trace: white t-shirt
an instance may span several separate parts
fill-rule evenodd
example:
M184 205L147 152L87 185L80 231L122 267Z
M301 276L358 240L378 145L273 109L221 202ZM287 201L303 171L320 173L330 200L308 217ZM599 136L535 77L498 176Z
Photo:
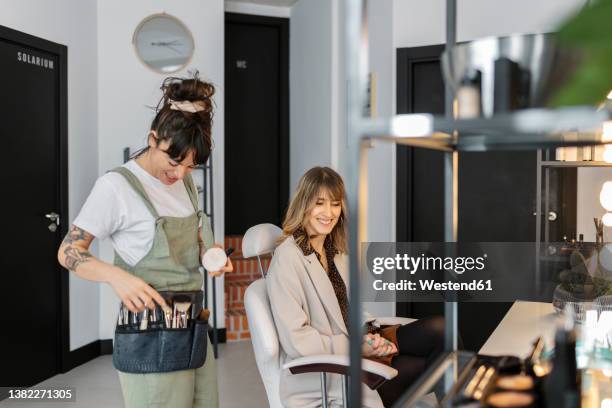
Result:
M99 178L73 224L100 239L110 238L115 250L125 262L132 266L138 263L152 248L155 231L155 220L141 197L120 173L109 172ZM149 198L160 216L186 217L194 213L194 208L183 182L179 181L171 185L166 185L143 169L134 159L122 165L135 175L142 184Z

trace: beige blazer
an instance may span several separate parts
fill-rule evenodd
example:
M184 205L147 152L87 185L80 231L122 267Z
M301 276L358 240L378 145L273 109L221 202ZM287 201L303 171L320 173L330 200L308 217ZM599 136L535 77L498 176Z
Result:
M347 328L344 323L339 305L329 278L314 253L306 257L291 236L276 249L266 277L267 291L281 346L281 365L300 357L321 354L348 354L349 349ZM292 375L288 370L282 370L280 382L280 397L285 407L321 407L321 402L320 377L318 373ZM342 406L341 375L331 374L328 378L328 394L330 406ZM362 391L364 407L383 407L379 394L365 386ZM348 289L347 255L336 255L335 263Z

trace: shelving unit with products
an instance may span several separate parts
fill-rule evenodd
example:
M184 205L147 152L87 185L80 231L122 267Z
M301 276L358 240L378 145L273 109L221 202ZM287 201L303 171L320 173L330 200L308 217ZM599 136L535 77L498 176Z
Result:
M554 241L559 242L564 235L568 241L572 240L579 241L579 237L583 231L569 231L558 236L551 236L549 227L551 222L557 222L559 218L557 208L551 208L550 198L551 196L551 179L560 172L575 170L582 168L612 168L612 163L604 161L581 160L577 161L572 161L554 160L555 151L548 149L546 150L538 150L537 156L536 177L538 189L537 190L536 215L538 222L536 229L536 242L549 242ZM596 195L591 198L596 201ZM563 179L563 174L558 175ZM574 180L574 185L578 182Z
M445 242L456 242L458 227L458 162L461 152L484 152L496 150L537 150L568 146L587 146L605 143L601 130L602 123L611 119L609 107L601 109L582 106L553 109L546 109L534 107L502 113L488 112L483 118L457 119L453 117L453 90L447 81L446 116L423 114L396 115L388 118L364 118L362 114L366 99L367 75L367 25L364 18L365 2L361 0L345 0L346 52L346 78L350 92L347 101L347 124L348 156L345 169L349 218L349 275L350 299L360 299L360 243L365 242L367 234L367 149L374 148L379 143L395 143L445 152L444 166L445 182ZM462 380L465 366L470 364L471 355L458 350L457 333L458 306L456 302L445 302L445 351L420 378L405 393L395 406L411 406L433 389L442 390L442 406L449 402L448 397ZM547 35L513 36L491 41L495 53L487 58L498 58L501 53L517 51L528 59L531 76L531 95L540 96L539 84L545 80L546 68L539 63L553 54ZM350 383L349 406L361 406L361 336L353 335L350 339ZM446 57L452 55L456 42L456 0L447 0L447 28ZM360 301L350 301L349 327L360 327L361 317ZM460 71L462 53L455 53L456 60L449 62L451 75ZM492 103L493 83L484 76L483 89ZM546 168L550 161L540 161L540 167Z
M597 236L597 223L605 213L605 209L588 217L582 216L582 222L578 222L580 209L598 207L601 184L601 179L612 179L612 172L604 169L612 169L612 162L584 160L573 161L551 160L558 154L558 150L539 150L537 157L537 210L535 214L537 220L535 241L538 246L535 269L538 282L556 282L557 286L551 296L551 300L557 311L563 311L568 305L578 321L583 321L585 317L584 310L588 307L600 308L599 304L593 307L593 302L599 302L606 285L606 277L599 276L598 268L591 262L601 250L601 243ZM588 181L581 169L592 169L587 172L591 177L597 170L598 176ZM581 279L590 284L578 285L570 283ZM583 260L584 265L575 263L578 256ZM582 183L582 191L578 187Z

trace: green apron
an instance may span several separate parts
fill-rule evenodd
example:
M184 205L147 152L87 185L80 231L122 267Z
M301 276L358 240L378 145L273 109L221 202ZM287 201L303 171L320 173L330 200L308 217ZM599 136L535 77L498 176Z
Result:
M213 237L208 219L198 207L197 191L190 174L183 181L195 210L192 215L185 217L175 217L159 216L138 178L125 167L119 167L111 171L121 174L141 197L155 219L155 234L152 248L136 265L130 266L115 252L114 264L119 267L141 278L158 291L194 291L202 289L203 276L200 270L200 255L198 239L198 230L201 221L203 240L206 248L212 247ZM118 372L126 408L163 407L183 408L194 407L218 407L216 366L210 342L208 342L207 358L205 364L197 369L176 371L167 373L135 374Z

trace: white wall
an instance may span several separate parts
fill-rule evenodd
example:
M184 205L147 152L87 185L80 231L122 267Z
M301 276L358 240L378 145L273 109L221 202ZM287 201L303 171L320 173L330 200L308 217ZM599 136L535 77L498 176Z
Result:
M328 165L342 173L347 159L346 118L346 105L345 98L348 92L345 79L344 16L343 1L333 0L323 5L309 0L301 0L292 8L291 19L291 112L291 190L295 188L297 181L304 171L315 165ZM395 188L395 150L393 145L381 144L370 150L368 155L369 167L368 174L370 199L368 205L368 241L395 241ZM370 3L368 14L370 38L370 70L377 75L377 93L376 110L379 116L391 115L394 111L394 57L392 20L393 0L377 0ZM376 315L394 315L395 303L366 303L363 308Z
M387 143L378 143L368 152L368 189L370 199L368 203L368 230L367 239L371 242L392 242L396 240L395 225L395 218L396 150L394 145ZM368 17L369 41L369 71L375 74L376 80L376 92L375 111L378 117L387 117L393 115L395 111L395 51L393 45L393 0L377 0L369 3ZM384 303L378 302L365 304L364 309L376 316L395 316L395 303Z
M290 16L291 8L287 7L275 6L251 3L246 3L238 1L225 0L225 11L227 12L245 14L274 17L289 18Z
M480 0L457 0L457 41L465 41L488 36L500 36L516 33L538 33L554 31L560 22L585 4L586 0L524 0L502 1ZM446 0L430 0L426 2L415 0L394 0L394 42L396 47L410 47L445 43L445 23Z
M389 117L395 113L395 90L394 86L395 66L395 51L393 47L393 0L379 0L370 3L371 6L368 13L369 41L369 70L376 75L376 111L378 117ZM385 197L385 199L371 199L368 208L368 241L395 241L395 146L388 143L379 143L369 151L368 166L369 193L371 197Z
M332 70L331 66L332 50L331 44L332 16L332 2L328 0L301 0L293 6L291 12L290 35L290 191L294 190L301 175L310 168L317 165L331 166L331 104Z
M96 0L59 0L51 2L44 2L32 0L3 0L0 16L0 24L16 30L68 46L68 92L69 196L69 214L61 216L67 222L72 221L86 197L98 174L97 135L97 88L96 83L97 67L96 44ZM76 278L71 274L69 283L70 297L70 348L74 349L98 339L98 329L97 320L89 317L98 315L99 305L98 285Z
M185 0L178 2L155 0L128 2L117 0L98 1L98 85L99 89L98 132L99 165L96 171L101 174L121 164L123 148L130 147L133 152L144 145L148 128L154 115L147 106L156 105L161 95L159 88L165 76L151 71L140 62L134 52L131 41L134 30L141 20L151 14L165 12L179 18L192 32L195 42L195 52L190 64L184 69L172 75L185 76L188 70L198 69L202 79L210 81L218 88L215 98L217 108L215 113L213 130L214 148L213 152L215 201L215 234L217 242L222 242L224 234L224 196L223 192L224 154L224 86L224 5L222 0ZM101 285L99 339L112 338L118 301L112 289L106 285ZM223 279L217 279L217 312L219 327L224 327L223 306L224 302ZM107 241L101 245L101 257L107 261L112 261L112 249Z

